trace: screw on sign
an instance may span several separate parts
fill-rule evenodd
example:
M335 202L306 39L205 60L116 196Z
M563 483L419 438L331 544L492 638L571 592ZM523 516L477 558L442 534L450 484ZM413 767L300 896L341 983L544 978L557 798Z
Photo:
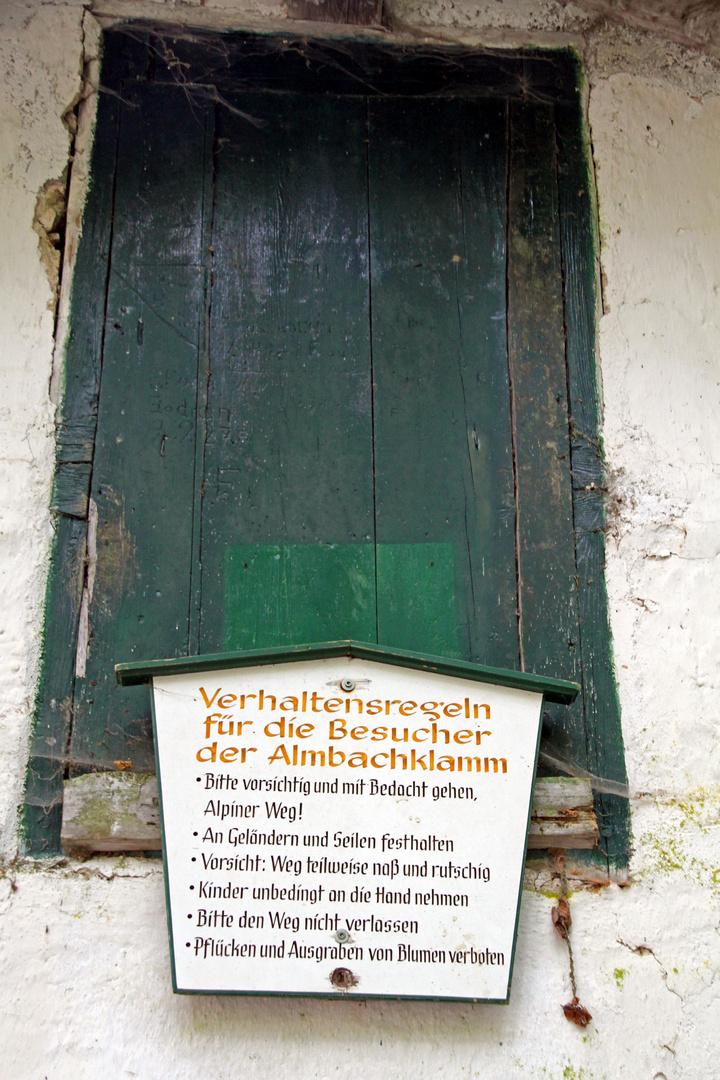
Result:
M333 970L330 976L330 981L335 988L342 991L346 991L357 985L358 980L349 969L340 967Z

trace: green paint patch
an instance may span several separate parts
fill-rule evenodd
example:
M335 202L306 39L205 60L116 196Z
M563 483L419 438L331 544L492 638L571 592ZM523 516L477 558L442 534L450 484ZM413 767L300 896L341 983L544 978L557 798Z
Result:
M375 579L375 552L372 544L318 545L294 545L230 546L225 549L224 572L224 595L225 603L224 648L243 650L352 638L362 641L376 642Z
M419 544L379 544L377 549L378 607L378 644L413 650L429 652L434 655L461 658L458 640L454 579L455 570L453 545L449 543L423 543Z
M460 658L455 597L455 565L453 547L451 543L369 544L244 545L226 547L224 567L225 649L253 649L348 638Z
M613 973L617 986L622 987L624 979L627 974L627 969L615 968Z

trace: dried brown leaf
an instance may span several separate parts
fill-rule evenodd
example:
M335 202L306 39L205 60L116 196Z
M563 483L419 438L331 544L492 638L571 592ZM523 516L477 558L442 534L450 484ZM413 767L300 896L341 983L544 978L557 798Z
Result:
M123 771L133 768L133 762L131 761L115 760L114 763L115 766L118 770Z
M555 928L560 935L564 940L568 940L568 935L571 924L571 918L569 906L566 899L563 896L559 901L557 906L552 908L552 921Z
M565 1016L568 1020L581 1027L586 1027L593 1018L587 1009L580 1005L577 997L573 997L571 1002L563 1006L563 1011Z

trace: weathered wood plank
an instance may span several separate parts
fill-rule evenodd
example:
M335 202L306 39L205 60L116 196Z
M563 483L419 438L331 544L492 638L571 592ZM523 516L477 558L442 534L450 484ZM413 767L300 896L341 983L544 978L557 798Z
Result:
M57 440L56 459L58 463L91 463L93 454L95 434L95 416L73 419L67 418L61 421L57 428Z
M508 267L508 334L513 402L517 492L518 568L523 660L526 670L581 682L580 646L573 519L561 261L558 216L554 114L552 108L534 103L511 104ZM587 750L583 704L580 697L573 706L547 707L543 734L558 755L586 764Z
M536 779L533 794L533 816L546 817L553 817L567 810L581 809L592 810L593 804L593 794L591 782L585 778L563 777L542 777Z
M161 830L156 779L154 775L125 771L112 773L93 773L66 781L62 828L62 845L66 850L90 853L112 851L155 851L161 848ZM593 849L597 840L597 827L592 809L592 794L588 781L563 778L539 778L535 785L528 848L552 848Z
M219 119L213 240L214 262L209 390L202 533L202 592L201 651L297 644L313 639L320 626L333 638L346 637L359 627L375 641L375 593L367 218L364 102L358 98L338 99L328 95L249 94L232 101L237 108L263 124L257 127L236 113L222 112ZM271 564L273 560L283 568L280 581Z
M82 228L73 280L72 305L63 373L62 402L58 424L58 462L88 462L92 460L102 359L102 345L105 319L107 267L111 238L119 107L118 100L100 95L90 174L90 184L82 221ZM79 229L80 221L73 225Z
M210 333L211 297L213 276L212 263L213 259L212 234L215 182L214 169L215 115L207 113L205 117L205 142L203 150L204 170L202 196L202 235L200 240L201 256L204 262L202 316L198 338L198 352L194 444L194 485L191 529L190 604L188 634L188 654L197 654L200 650L200 627L202 603L202 513L205 484L205 449L208 431L208 390L210 375Z
M156 778L153 774L126 772L111 773L90 773L65 782L61 843L66 851L119 851L158 850L161 845L160 811Z
M85 564L86 522L60 514L56 521L45 601L45 630L40 681L36 700L22 821L23 851L32 856L50 856L58 853L66 745L71 723L76 641ZM98 267L105 267L110 243L117 136L118 102L103 96L98 105L97 130L92 153L91 182L86 201L74 277L73 303L62 375L62 403L60 429L76 430L82 426L84 450L64 452L63 444L58 449L57 462L90 460L94 435L106 293L104 276L98 284Z
M499 666L517 667L513 484L505 322L505 267L506 115L504 103L370 99L368 107L375 460L379 641L397 647L440 652ZM409 613L424 594L437 597L444 588L455 611L455 631L450 641L445 618L414 620ZM414 559L391 559L394 546L422 548ZM448 573L432 552L445 546L449 554Z
M65 767L65 750L71 723L75 656L74 644L76 637L85 566L86 522L62 515L57 518L45 600L46 624L53 629L44 636L40 684L36 700L22 820L23 848L25 854L39 856L57 854Z
M51 511L80 519L87 519L89 492L92 468L91 464L79 463L59 463L56 468L50 506Z
M583 140L583 119L578 104L555 108L558 142L558 174L560 226L564 273L568 379L572 422L571 461L573 475L581 647L588 740L588 767L598 775L623 783L627 781L618 695L614 674L605 577L605 480L600 439L599 396L595 358L596 324L596 251L590 238L596 236L587 150ZM601 819L600 846L617 868L626 865L630 840L628 800L602 793L596 801Z
M552 818L538 818L533 815L530 821L527 850L534 850L552 848L583 850L593 850L598 844L598 828L594 811L573 809Z
M593 793L589 780L563 777L537 778L534 789L528 840L528 850L535 850L549 847L580 850L595 849L598 839L598 828L593 806Z
M116 661L187 654L194 485L196 388L200 338L204 320L204 267L203 234L207 113L196 106L180 88L148 86L125 91L122 107L106 326L91 497L98 510L94 577L88 583L89 633L75 686L74 721L70 750L72 769L82 771L121 759L132 761L137 769L154 767L148 694L135 690L119 690L113 678Z
M151 37L150 32L143 32L140 26L136 24L128 26L120 26L115 32L105 33L103 41L103 53L101 73L101 87L107 87L117 93L123 89L123 83L130 78L143 76L147 73L149 59L152 54L149 44Z

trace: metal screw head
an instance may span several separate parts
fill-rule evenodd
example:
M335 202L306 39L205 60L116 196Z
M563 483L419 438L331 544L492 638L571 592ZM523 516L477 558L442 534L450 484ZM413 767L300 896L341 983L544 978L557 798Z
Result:
M350 936L347 930L343 929L338 929L335 935L337 941L342 944L346 943L349 939Z
M342 690L346 692L350 692L354 690L356 685L354 681L350 678L345 678L341 680L340 686Z
M339 989L344 990L350 989L357 984L357 980L351 971L346 968L335 968L330 976L330 980L333 986Z

